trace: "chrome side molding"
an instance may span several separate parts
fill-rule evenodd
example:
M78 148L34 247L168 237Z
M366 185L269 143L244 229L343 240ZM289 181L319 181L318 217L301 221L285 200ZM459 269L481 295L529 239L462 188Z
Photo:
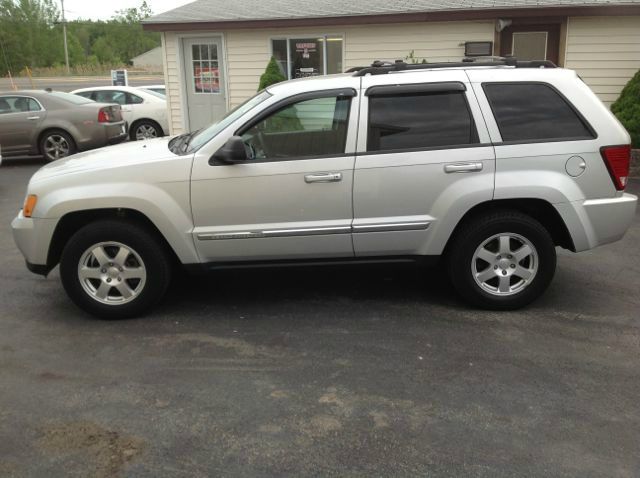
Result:
M218 240L243 239L282 237L291 237L317 235L342 234L355 233L380 232L408 231L413 230L427 230L431 223L427 221L413 221L410 222L363 224L351 226L332 226L312 228L301 228L273 229L258 231L237 231L218 233L202 233L197 235L197 239L201 241Z

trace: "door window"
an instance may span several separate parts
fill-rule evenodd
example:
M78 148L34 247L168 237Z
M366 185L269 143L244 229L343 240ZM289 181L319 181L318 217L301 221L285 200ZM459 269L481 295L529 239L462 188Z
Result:
M367 144L367 151L410 150L440 147L456 147L478 143L477 132L464 93L459 91L450 92L398 94L375 96L369 96L369 120Z
M207 43L203 44L194 44L191 46L192 50L192 67L191 72L193 83L193 92L199 94L215 94L220 93L220 79L217 44L213 43Z
M40 111L41 109L40 104L36 100L32 98L19 96L15 97L8 96L0 98L0 114L15 113L34 111Z
M339 96L318 98L297 102L283 107L251 127L242 134L243 139L250 151L250 157L259 160L284 160L344 154L345 150L346 139L348 126L348 118L351 98Z
M134 94L128 93L127 104L141 104L145 101L142 98Z
M546 141L580 139L590 139L594 137L590 128L559 93L546 84L518 83L485 83L483 87L498 125L503 141Z
M95 91L95 95L94 97L96 102L105 103L114 103L118 104L123 105L127 104L127 96L125 92L119 91L114 91L107 90L103 91Z

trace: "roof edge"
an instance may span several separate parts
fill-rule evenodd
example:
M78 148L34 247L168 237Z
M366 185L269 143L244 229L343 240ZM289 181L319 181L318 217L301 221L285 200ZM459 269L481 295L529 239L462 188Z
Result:
M245 20L180 22L142 21L143 27L147 31L224 30L258 28L296 27L326 25L353 25L432 22L471 20L489 20L499 18L520 18L554 16L617 16L640 15L640 4L619 4L617 5L595 5L535 7L490 8L484 9L447 10L427 12L408 12L404 13L322 17Z

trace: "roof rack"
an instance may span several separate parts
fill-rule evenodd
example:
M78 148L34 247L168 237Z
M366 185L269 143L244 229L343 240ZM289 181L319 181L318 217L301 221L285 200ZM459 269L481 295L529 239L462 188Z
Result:
M467 68L472 67L509 66L517 68L558 68L552 61L544 60L520 61L513 57L486 57L482 58L466 58L461 62L450 62L415 64L408 64L402 60L396 60L395 62L383 61L375 61L368 67L354 67L345 72L352 73L357 77L369 74L374 75L385 74L400 71L463 67Z

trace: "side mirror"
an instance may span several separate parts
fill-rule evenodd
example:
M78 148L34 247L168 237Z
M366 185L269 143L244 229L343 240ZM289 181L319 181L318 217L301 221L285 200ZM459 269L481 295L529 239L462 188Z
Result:
M228 140L209 160L209 164L212 165L223 163L224 164L234 164L241 163L249 159L243 139L239 136L231 136Z

